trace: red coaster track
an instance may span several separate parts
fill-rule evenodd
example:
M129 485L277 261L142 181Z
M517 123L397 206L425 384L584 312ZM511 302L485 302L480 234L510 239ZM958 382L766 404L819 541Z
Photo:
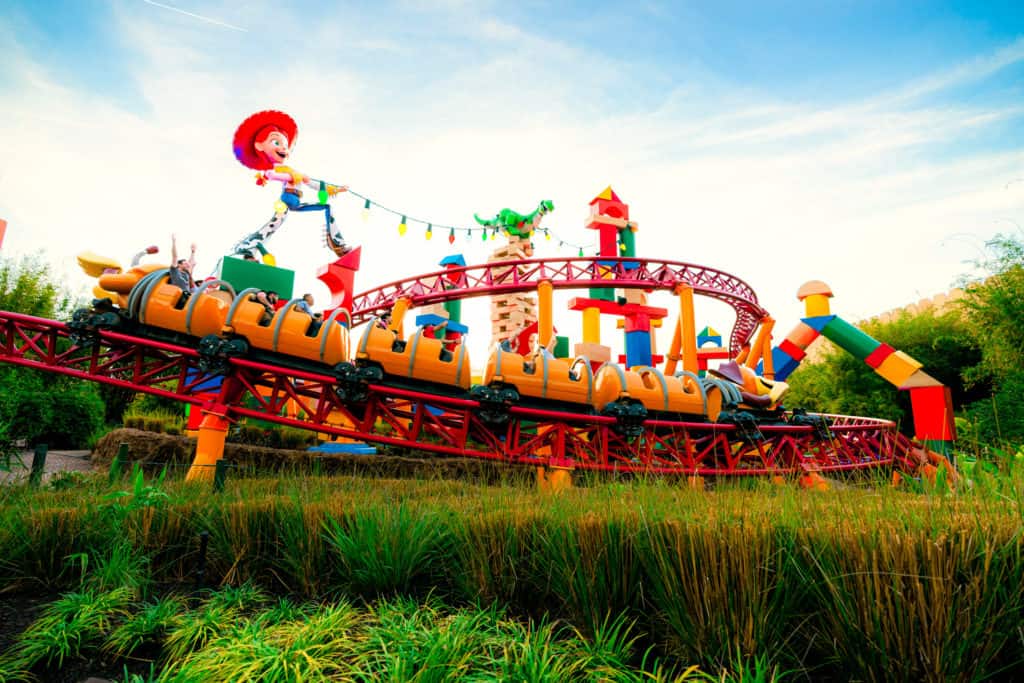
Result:
M527 259L468 266L421 275L383 285L355 296L352 308L353 325L358 325L371 317L389 311L397 299L404 296L412 299L412 308L457 299L536 290L539 281L550 280L554 289L619 288L675 290L678 285L689 285L696 294L720 300L732 306L737 316L730 339L730 348L733 355L748 341L767 311L759 305L754 290L741 279L717 269L680 262L635 258L610 259L598 257Z
M91 344L74 345L65 323L0 311L0 361L124 387L194 404L229 417L254 417L271 422L420 451L525 464L570 466L579 469L667 474L725 475L760 475L794 473L813 468L821 472L902 466L915 469L907 454L914 444L897 432L892 421L836 416L827 436L808 426L761 426L757 439L731 425L646 420L639 436L627 439L617 432L614 418L511 407L507 423L497 430L479 418L477 401L370 384L365 403L347 404L338 399L333 376L233 358L216 401L208 402L193 393L212 377L199 371L199 354L193 349L107 331L100 332ZM280 414L288 400L295 400L308 420L291 419ZM340 414L346 418L351 428L326 423ZM364 303L363 318L373 307Z

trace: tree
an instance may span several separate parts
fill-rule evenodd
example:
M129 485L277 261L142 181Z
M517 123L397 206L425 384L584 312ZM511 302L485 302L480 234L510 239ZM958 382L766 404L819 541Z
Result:
M965 415L971 425L972 437L982 444L1004 445L1007 441L1017 444L1024 442L1024 245L1019 238L998 235L988 243L990 257L975 264L990 274L984 280L965 283L965 295L962 305L970 321L970 330L982 352L982 362L967 375L968 381L993 388L991 395L968 406Z
M982 348L983 362L979 371L999 382L1003 378L1024 368L1024 244L1018 239L997 234L988 244L992 256L975 264L990 274L985 280L965 283L965 294L962 305L971 321L971 331Z
M80 446L103 425L104 406L97 387L91 383L15 366L0 367L0 430L12 438L47 442L56 447ZM0 256L0 310L50 318L66 317L73 306L73 297L55 278L40 256L30 256L17 261Z

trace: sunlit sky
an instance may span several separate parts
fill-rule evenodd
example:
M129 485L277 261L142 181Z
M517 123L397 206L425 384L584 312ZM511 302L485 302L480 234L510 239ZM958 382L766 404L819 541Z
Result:
M70 286L84 294L88 280L74 265L74 254L87 249L122 259L152 243L167 257L171 233L199 245L199 274L208 274L226 248L269 218L277 193L257 184L231 153L231 135L245 116L268 107L287 111L300 125L292 165L307 174L347 185L391 208L440 224L471 226L473 212L491 216L505 206L526 212L547 198L557 207L544 223L563 240L591 246L594 235L582 228L590 199L609 184L632 209L639 255L711 265L750 282L785 332L802 314L794 293L805 280L823 279L834 288L833 311L853 321L947 290L981 253L986 239L1024 226L1024 6L1019 2L769 2L503 3L466 0L357 3L208 2L200 0L14 1L0 7L0 216L10 222L2 252L15 256L42 250ZM397 217L375 209L368 223L358 220L362 202L344 195L334 201L345 238L364 247L357 290L430 269L455 250L477 264L497 245L460 235L452 247L441 230L428 242L419 223L399 238ZM328 298L314 271L327 261L318 214L293 215L268 245L281 265L297 270L297 290ZM465 309L474 344L485 347L489 333L484 303ZM698 307L698 321L727 333L733 318L717 303ZM556 312L558 329L578 340L579 313ZM536 242L538 256L576 255L556 240ZM674 308L667 294L653 302Z

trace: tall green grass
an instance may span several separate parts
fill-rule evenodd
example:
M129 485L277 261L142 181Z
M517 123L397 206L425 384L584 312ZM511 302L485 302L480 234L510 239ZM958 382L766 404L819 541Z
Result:
M920 493L851 485L823 493L750 483L700 492L667 481L599 483L551 497L529 489L448 481L368 480L347 477L311 478L297 475L272 479L234 479L216 496L207 488L170 480L136 506L100 481L86 482L81 489L34 492L15 488L0 494L0 586L78 589L82 576L107 574L106 565L135 576L131 600L146 600L154 583L191 585L199 559L199 533L210 533L205 578L208 586L240 586L306 599L342 598L367 601L434 595L453 605L497 604L536 626L530 640L521 640L502 655L504 664L524 676L563 665L548 656L561 624L569 624L590 643L628 624L628 665L658 659L671 668L700 664L704 669L773 680L789 670L813 677L968 680L1024 675L1024 643L1018 625L1024 616L1022 478L1004 476L955 493L938 490ZM242 636L222 626L269 610L269 597L244 604L205 603L184 623L170 619L141 625L112 651L123 652L153 641L182 661L216 643ZM462 636L457 629L431 642L458 669ZM251 626L263 648L282 648L284 641L266 642L266 629ZM413 666L422 652L418 645L394 666ZM93 588L104 591L115 585L104 579ZM282 616L297 607L277 604Z

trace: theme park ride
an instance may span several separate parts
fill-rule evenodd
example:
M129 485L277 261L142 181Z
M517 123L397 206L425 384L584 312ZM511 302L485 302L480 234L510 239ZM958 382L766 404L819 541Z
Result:
M829 311L829 287L816 280L799 289L807 315L777 347L772 347L773 321L748 283L721 270L682 262L636 256L637 223L610 186L591 201L586 228L596 231L600 248L596 257L533 258L533 237L554 205L547 199L526 215L505 208L492 219L476 218L485 239L503 232L508 241L483 264L468 264L456 253L441 261L444 270L408 277L355 294L362 248L349 249L334 225L328 200L348 188L319 181L285 165L299 130L284 112L264 111L247 118L234 134L233 152L242 165L257 171L257 183L279 182L283 186L271 220L239 242L219 263L217 275L194 285L188 260L143 264L139 253L129 267L90 252L78 255L82 269L97 280L94 302L66 323L0 311L0 361L91 380L188 403L197 446L190 478L212 477L232 421L249 418L311 430L331 440L406 448L439 455L469 457L538 467L539 482L558 488L571 482L572 469L687 476L696 484L709 476L796 476L807 486L826 486L823 474L876 470L935 476L954 438L949 390L925 373L914 359L867 336ZM912 397L916 442L900 434L892 421L785 410L786 379L821 334L834 341ZM317 271L332 298L321 314L293 294L294 272L278 266L264 244L292 211L319 211L324 217L324 244L338 257ZM475 377L465 342L469 329L460 318L462 300L491 296L491 346L482 375ZM696 332L694 299L700 295L730 305L736 316L727 347L711 328ZM570 300L569 309L582 315L582 336L570 355L568 337L555 334L553 290L572 290L587 294ZM612 316L624 333L623 353L615 354L601 339L601 316ZM657 355L652 329L672 320L673 340L665 357ZM649 304L647 295L656 291L672 294L675 313ZM302 202L303 188L316 188L317 202ZM408 330L405 318L419 311Z

